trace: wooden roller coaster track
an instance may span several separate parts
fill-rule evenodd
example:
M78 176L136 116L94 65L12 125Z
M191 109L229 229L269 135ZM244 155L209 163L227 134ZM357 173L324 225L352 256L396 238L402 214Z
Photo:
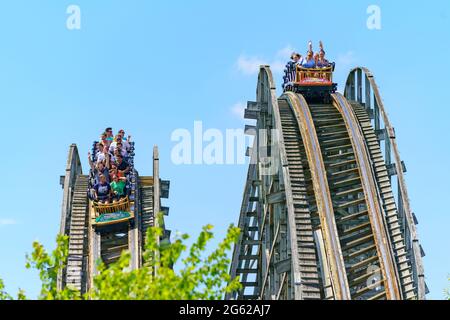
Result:
M60 233L69 237L69 249L67 266L58 276L57 285L59 289L70 286L79 290L83 293L87 292L93 285L93 278L97 272L97 265L100 260L107 266L116 261L124 250L128 250L131 254L130 269L139 268L143 262L142 254L145 243L145 234L148 228L156 225L155 213L163 212L168 215L168 207L161 207L161 198L168 198L170 182L159 179L159 156L157 146L153 151L153 176L140 176L134 167L130 176L131 184L135 185L125 205L135 212L133 219L127 223L121 223L106 229L96 228L94 223L96 215L93 202L88 197L89 175L83 175L77 146L73 143L70 147L65 176L60 177L63 191L62 211ZM163 238L170 237L170 230L165 230Z
M310 104L299 94L287 92L278 98L269 66L261 66L258 82L256 102L249 102L245 111L245 118L256 120L256 125L246 131L254 134L254 144L250 151L250 163L239 220L242 232L234 250L230 273L232 277L239 276L243 287L239 292L227 294L225 299L354 299L375 300L424 299L426 291L421 260L423 250L418 244L414 219L410 210L403 173L403 168L392 133L392 129L381 101L375 82L368 69L358 68L352 71L347 82L345 96L338 93L331 95L331 102ZM394 175L398 175L399 195L394 197L391 181ZM366 99L362 99L362 71L366 74ZM383 139L389 142L383 155L380 147ZM394 152L395 166L391 160L391 146ZM381 129L380 114L385 127ZM370 104L371 97L375 104Z

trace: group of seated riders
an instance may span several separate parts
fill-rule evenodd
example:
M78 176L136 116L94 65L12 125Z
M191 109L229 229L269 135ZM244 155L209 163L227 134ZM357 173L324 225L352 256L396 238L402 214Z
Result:
M297 71L298 67L306 69L313 69L314 72L318 69L327 69L323 71L328 72L329 68L334 72L335 62L329 62L325 57L325 53L322 42L320 40L320 49L318 53L313 53L312 43L310 40L309 44L309 48L307 52L306 57L302 57L302 55L296 52L292 53L290 62L289 60L284 71L285 75L283 77L283 88L285 89L289 88L296 82L298 82L297 75ZM315 78L322 78L326 73L315 72L313 74Z
M94 181L90 190L90 197L100 204L106 204L120 202L126 198L127 194L126 188L128 176L132 166L128 163L130 149L131 137L125 138L125 132L121 129L114 137L112 128L107 128L100 137L100 141L95 144L95 154L93 157L89 151L88 155L88 159L92 175Z
M333 64L328 61L325 57L325 52L323 47L323 43L320 41L319 45L321 50L317 53L313 53L312 43L310 40L309 44L309 49L306 55L306 57L302 57L302 55L296 52L292 53L290 62L287 64L293 67L298 66L305 68L324 68L331 67Z

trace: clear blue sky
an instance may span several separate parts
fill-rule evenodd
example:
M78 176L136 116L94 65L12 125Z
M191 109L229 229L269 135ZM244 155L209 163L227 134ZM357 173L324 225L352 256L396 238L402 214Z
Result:
M253 66L259 62L273 64L276 78L280 83L279 65L287 60L286 54L294 48L305 53L307 40L324 40L329 58L337 62L336 80L342 85L351 66L362 65L369 67L375 75L392 121L395 126L401 153L408 169L407 178L412 206L419 220L419 237L427 255L424 260L427 282L431 291L429 298L442 298L450 268L450 218L448 205L450 173L448 163L450 155L448 123L450 115L448 102L450 61L450 1L430 1L427 5L402 1L301 1L285 3L262 1L173 1L169 4L161 1L43 1L14 0L0 3L0 120L4 139L0 161L2 172L0 222L0 276L5 280L9 293L23 287L31 297L37 295L39 282L36 274L24 268L26 252L30 252L32 240L39 240L52 249L59 226L62 192L58 179L64 172L69 144L78 143L85 172L87 168L86 154L92 142L106 126L123 127L136 141L136 165L141 175L151 175L151 146L159 144L162 178L172 180L170 199L164 203L172 208L166 222L169 228L195 234L208 222L215 225L218 239L222 237L228 224L237 222L247 167L243 165L175 166L170 159L172 131L178 128L192 129L194 120L202 120L204 128L242 128L244 124L237 112L246 101L254 99L257 77ZM382 30L368 30L366 8L374 3L381 8ZM81 7L81 30L68 30L66 9L72 3Z

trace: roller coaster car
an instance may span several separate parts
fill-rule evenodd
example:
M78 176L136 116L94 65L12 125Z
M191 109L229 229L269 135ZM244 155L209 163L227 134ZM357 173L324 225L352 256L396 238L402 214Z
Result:
M93 207L95 211L96 216L95 221L92 222L92 225L97 228L125 223L134 219L134 214L132 210L130 210L130 201L128 197L125 197L118 201L110 204L101 204L97 202L93 202Z
M298 65L296 67L295 74L295 78L293 82L286 86L286 90L295 92L303 95L308 100L314 100L325 101L330 99L330 94L336 92L337 88L337 84L333 82L334 63L328 67L320 68L305 68Z

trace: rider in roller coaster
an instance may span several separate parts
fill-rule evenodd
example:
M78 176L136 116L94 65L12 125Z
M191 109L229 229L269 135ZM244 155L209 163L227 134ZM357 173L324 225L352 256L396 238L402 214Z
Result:
M320 47L320 50L317 56L316 65L317 67L322 68L328 67L331 65L330 62L326 59L325 58L325 52L323 48L323 44L321 40L319 43Z
M314 54L311 40L308 44L308 50L306 54L306 57L302 57L299 53L295 52L291 53L291 60L287 64L285 70L284 69L285 74L283 78L283 89L289 88L293 85L296 80L296 74L297 66L307 69L316 69L327 68L332 67L332 71L334 71L335 64L328 61L325 57L325 52L324 47L322 41L319 42L320 49L318 53Z
M131 149L131 135L126 138L124 130L120 130L116 136L113 135L112 128L108 127L102 134L100 138L100 142L95 144L94 157L88 152L88 159L91 170L92 178L91 184L89 190L89 195L92 200L96 201L100 204L107 204L111 202L115 203L124 200L127 196L129 191L127 187L129 173L131 168L128 162L129 153Z
M306 58L301 65L302 67L307 68L315 68L316 66L316 62L314 58L314 53L312 47L312 43L310 40L308 45L309 47L309 49L307 53Z

